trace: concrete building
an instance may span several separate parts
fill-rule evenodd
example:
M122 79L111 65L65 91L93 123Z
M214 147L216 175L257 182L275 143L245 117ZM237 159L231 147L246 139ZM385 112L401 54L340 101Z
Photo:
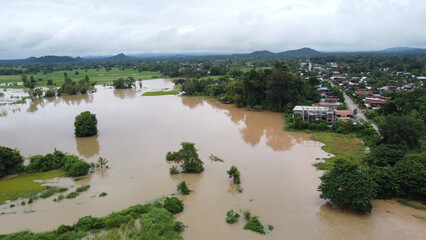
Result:
M301 115L303 120L313 121L318 120L325 120L328 124L332 124L335 120L335 113L333 109L328 107L310 106L295 106L293 110L293 117L297 114Z

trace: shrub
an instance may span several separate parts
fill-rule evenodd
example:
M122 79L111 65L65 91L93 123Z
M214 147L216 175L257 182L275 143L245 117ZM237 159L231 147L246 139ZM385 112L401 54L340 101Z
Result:
M183 201L178 199L179 198L174 197L168 198L170 197L166 197L163 204L165 209L169 211L170 213L175 214L182 212L184 208L184 204Z
M90 185L84 185L76 189L76 192L80 193L86 191L90 188Z
M171 166L173 167L169 168L169 173L172 174L178 174L179 172L176 166Z
M98 131L97 128L97 122L96 115L89 112L90 111L85 111L76 116L74 124L75 128L75 136L79 137L83 137L96 135Z
M64 199L64 195L60 194L57 199L59 201L63 200Z
M166 156L166 160L169 161L173 161L180 162L181 160L179 152L168 152Z
M211 160L214 161L224 162L224 160L212 154L209 156L210 161Z
M54 97L55 96L55 92L52 90L50 89L46 91L44 97Z
M227 215L226 220L226 222L230 224L232 224L238 221L238 220L240 216L237 212L236 214L233 210L231 210L227 212L226 217Z
M185 181L181 182L177 187L177 190L182 191L180 192L184 195L189 195L190 193L190 191L187 186Z
M68 166L66 170L67 171L67 175L72 177L76 177L80 176L85 175L87 174L90 168L90 164L87 163L82 160L79 160Z
M103 193L99 194L99 197L104 197L108 195L106 192L101 192Z
M116 89L123 89L135 87L135 79L133 77L129 77L126 79L124 79L120 77L119 79L113 80L113 87Z
M79 194L78 192L72 192L66 195L67 200L68 199L72 199L80 195Z
M132 220L132 217L128 215L126 216L121 215L116 213L112 213L114 214L111 214L104 219L105 226L107 229L120 227L122 224L126 224Z
M236 167L234 166L232 166L227 172L229 176L229 178L233 178L233 180L234 184L238 184L242 183L240 181L240 173Z
M250 217L250 218L246 224L245 224L244 228L245 230L249 230L263 234L265 234L264 228L263 226L258 219L257 215L252 217Z
M40 195L40 197L44 199L49 197L51 196L57 192L57 188L53 187L47 187L47 189L43 191Z
M24 160L23 158L18 150L0 146L0 178L4 176L4 175L13 174L21 171L24 169L23 162L24 164Z
M87 231L97 229L101 229L105 227L105 221L104 219L88 216L80 218L76 224L74 224L73 228L77 230Z

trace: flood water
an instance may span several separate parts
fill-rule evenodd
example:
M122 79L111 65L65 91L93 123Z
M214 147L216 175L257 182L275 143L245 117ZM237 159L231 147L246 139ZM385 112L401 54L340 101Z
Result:
M252 112L229 105L194 97L166 96L144 97L140 95L151 85L157 87L163 83L167 89L171 83L166 80L143 81L143 89L117 90L106 87L98 87L98 91L92 95L69 96L39 100L19 106L0 106L0 145L19 149L24 156L49 153L56 149L80 156L90 162L95 162L99 156L109 159L109 169L95 172L79 183L67 178L51 180L54 184L71 187L69 192L83 184L91 184L91 189L74 199L65 199L58 203L52 202L52 198L36 200L33 204L11 208L7 204L0 205L0 212L8 213L0 216L0 233L8 233L26 229L34 231L52 230L63 224L73 224L80 217L89 215L100 217L139 203L145 203L166 195L177 194L176 185L183 180L193 192L187 196L177 196L184 200L185 210L176 218L189 227L182 233L185 239L420 239L426 236L426 221L412 216L426 217L424 212L405 207L392 200L374 200L372 214L362 215L333 208L319 197L317 190L322 172L312 166L316 159L329 156L321 148L322 144L311 140L308 134L283 132L283 114L266 112ZM195 142L200 158L205 162L205 172L197 175L186 174L170 175L168 170L171 165L166 162L165 156L168 151L177 151L182 141ZM230 225L225 222L226 211L250 210L264 224L271 224L275 228L265 236L243 229L245 221L242 216L237 224ZM84 110L97 114L99 136L85 138L74 138L74 117ZM242 194L238 192L226 172L233 164L241 171ZM224 163L209 161L210 153L224 159ZM103 198L97 197L102 191L109 194Z

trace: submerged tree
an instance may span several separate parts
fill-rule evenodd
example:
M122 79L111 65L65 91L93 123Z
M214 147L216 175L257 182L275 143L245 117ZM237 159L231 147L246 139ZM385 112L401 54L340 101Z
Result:
M181 159L183 160L182 168L184 172L191 173L200 173L204 171L203 163L200 159L195 148L194 143L186 142L181 142L182 147L183 148L179 151Z
M110 161L105 158L101 157L99 157L97 161L97 164L98 162L100 168L103 169L103 167L108 168L107 163Z
M96 115L89 112L90 111L85 111L76 116L74 124L75 128L75 136L80 137L92 136L97 134L97 122Z
M240 173L236 167L234 166L232 166L227 172L229 176L229 178L233 178L233 180L234 184L238 184L242 183L240 181Z

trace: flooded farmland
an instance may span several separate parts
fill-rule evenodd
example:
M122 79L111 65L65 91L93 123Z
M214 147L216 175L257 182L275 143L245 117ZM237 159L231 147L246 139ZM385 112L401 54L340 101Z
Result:
M176 218L189 227L183 232L184 239L422 239L426 234L426 221L412 216L424 213L400 205L392 200L373 200L373 213L364 215L333 208L319 197L317 190L322 172L312 166L316 158L323 158L329 155L321 149L322 143L311 140L309 134L283 132L284 119L281 113L253 112L230 105L195 97L166 96L142 97L142 93L151 89L159 90L172 88L172 83L167 79L143 81L143 89L116 90L100 86L95 94L42 99L26 104L0 106L0 145L19 149L24 156L49 153L55 149L78 155L89 162L95 162L99 156L109 159L109 169L97 171L82 181L76 182L68 178L54 179L51 184L70 187L69 192L83 184L91 184L91 189L74 199L66 199L57 203L50 198L36 201L29 205L12 208L5 204L0 205L0 224L0 233L7 233L27 229L33 231L51 230L63 224L72 224L80 217L89 215L100 217L136 204L148 202L166 195L177 194L176 185L181 181L185 181L193 192L187 196L178 196L184 200L185 210ZM177 151L183 141L194 142L200 157L204 162L205 172L197 175L186 174L170 175L165 156L168 151ZM238 223L230 225L225 222L226 211L231 210L249 210L260 218L261 223L274 225L274 229L265 236L243 229L244 222L242 217ZM74 117L83 111L90 111L97 115L99 133L96 137L74 138ZM241 173L242 194L238 192L225 172L233 165L237 166ZM223 163L209 160L210 153L224 159ZM102 191L109 194L103 198L97 197Z

